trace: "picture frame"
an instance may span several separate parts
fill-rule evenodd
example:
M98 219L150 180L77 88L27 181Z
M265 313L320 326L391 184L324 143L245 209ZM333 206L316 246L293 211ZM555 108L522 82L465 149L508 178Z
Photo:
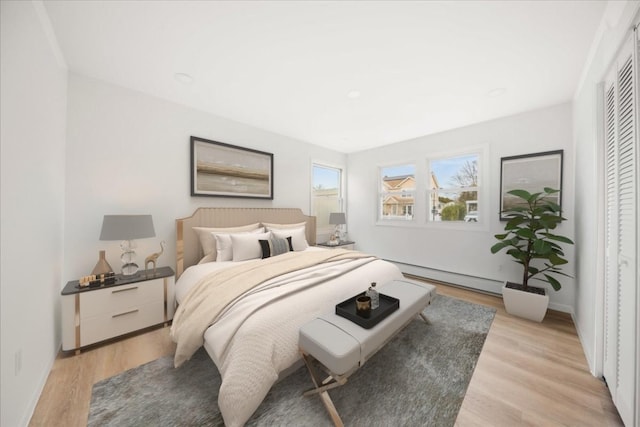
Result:
M191 136L190 140L191 160L191 196L230 197L264 199L274 200L273 186L273 154L261 151L197 137Z
M504 211L512 207L517 206L518 198L507 194L509 190L522 189L531 193L542 192L546 186L561 191L548 197L551 200L561 206L562 192L563 158L563 150L556 150L530 154L505 157L501 157L500 190L500 208L499 213L501 222L510 219L504 215Z

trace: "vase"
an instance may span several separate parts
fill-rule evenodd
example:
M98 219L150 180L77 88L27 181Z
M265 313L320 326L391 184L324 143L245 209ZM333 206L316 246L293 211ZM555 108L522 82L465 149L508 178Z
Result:
M99 259L97 263L91 273L93 275L97 275L106 273L113 272L113 270L107 261L106 262L105 252L106 251L103 250L99 251Z
M507 287L507 282L504 283L502 290L503 299L507 313L516 316L537 322L542 322L546 314L549 302L549 296L546 292L542 295L534 293L531 293L520 290Z

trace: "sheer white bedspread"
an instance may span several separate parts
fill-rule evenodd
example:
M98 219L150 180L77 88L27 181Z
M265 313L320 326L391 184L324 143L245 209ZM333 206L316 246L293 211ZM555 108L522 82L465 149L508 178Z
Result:
M323 312L333 310L336 304L364 290L374 281L381 283L402 278L402 274L394 264L377 259L366 258L328 263L281 276L266 282L226 308L204 334L204 346L221 373L222 381L218 401L219 407L227 426L241 426L251 417L277 379L280 372L290 367L299 359L298 346L299 327ZM176 284L176 298L180 302L191 286L210 271L239 263L224 262L220 263L212 262L191 267L185 271Z

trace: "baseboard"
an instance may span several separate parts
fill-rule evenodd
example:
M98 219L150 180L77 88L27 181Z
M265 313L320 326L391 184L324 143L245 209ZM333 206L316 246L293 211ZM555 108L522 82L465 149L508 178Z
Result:
M20 425L25 426L29 425L34 413L39 400L41 396L47 381L48 377L52 370L56 359L58 355L61 350L61 342L58 346L58 351L54 355L53 359L51 359L48 365L42 374L39 383L38 381L39 386L35 390L34 395L29 399L29 403L26 410L22 421Z
M589 349L585 347L584 343L586 342L583 338L584 335L582 333L578 322L575 317L575 314L572 310L571 317L573 322L580 342L583 349L583 352L589 368L590 373L594 376L600 378L602 377L602 372L598 372L595 366L595 362L593 359L593 355L591 351L588 351Z
M502 296L502 287L504 282L502 281L446 271L427 267L404 263L392 260L386 260L398 266L402 273L453 285L498 296ZM573 307L565 304L550 302L548 307L553 310L571 314L573 317Z
M468 288L482 291L497 295L501 295L501 289L503 282L469 275L462 274L420 266L400 262L392 260L386 260L396 265L400 269L402 273L413 275L424 278Z

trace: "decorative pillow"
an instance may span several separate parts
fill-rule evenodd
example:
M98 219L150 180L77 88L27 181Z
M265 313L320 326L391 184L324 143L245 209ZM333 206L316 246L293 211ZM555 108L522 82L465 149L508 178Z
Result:
M216 242L213 234L218 233L227 233L248 232L256 229L260 227L260 223L250 224L251 225L224 228L194 227L192 228L198 235L203 253L204 257L211 255L215 261L216 253Z
M260 245L262 250L262 259L263 259L293 251L291 240L291 236L284 239L278 238L273 236L270 240L259 240Z
M264 223L263 221L262 225L268 229L288 229L293 228L306 227L306 220L305 222L297 223L286 224L268 223Z
M218 262L227 261L232 261L233 259L232 241L230 236L233 234L264 233L265 231L264 227L260 227L254 230L248 232L227 234L223 233L213 233L216 241L216 250L217 254L214 260Z
M293 251L303 251L309 247L307 240L306 241L305 227L298 227L300 228L280 229L269 229L275 237L285 239L288 237L291 237Z
M230 234L232 244L233 260L234 262L259 258L262 258L262 252L259 240L265 240L270 239L271 235L270 231L265 233Z

